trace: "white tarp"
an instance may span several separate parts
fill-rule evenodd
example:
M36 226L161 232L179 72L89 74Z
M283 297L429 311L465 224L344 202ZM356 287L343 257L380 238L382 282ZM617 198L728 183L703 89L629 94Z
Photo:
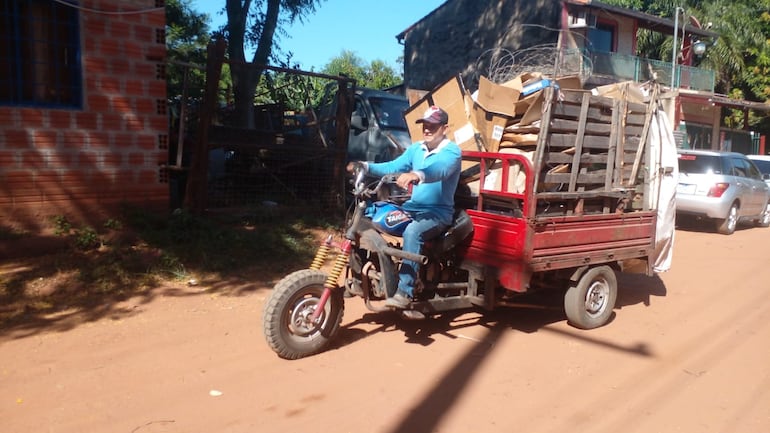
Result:
M593 89L592 94L624 99L642 104L649 97L656 100L646 143L646 169L648 170L647 187L645 191L645 208L657 210L657 220L654 251L651 259L653 272L662 272L670 270L673 252L675 228L675 196L678 179L678 163L676 145L669 117L663 109L658 98L660 90L655 83L651 89L647 84L642 84L629 81L600 87Z
M650 185L649 194L646 194L649 208L657 210L657 221L655 243L652 265L655 272L662 272L670 270L673 252L675 228L675 197L678 180L678 164L676 146L671 126L667 114L661 109L656 109L653 115L647 142L649 154L648 165L650 169Z

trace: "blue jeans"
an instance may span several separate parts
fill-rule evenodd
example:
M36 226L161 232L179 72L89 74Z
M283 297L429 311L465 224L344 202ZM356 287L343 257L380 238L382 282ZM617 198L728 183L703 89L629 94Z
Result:
M427 212L411 212L413 220L406 228L403 234L403 251L420 254L425 241L429 240L437 236L445 230L447 225L443 224L437 216ZM398 290L408 297L413 298L414 294L414 286L419 270L419 263L409 260L403 260L399 272L399 279Z

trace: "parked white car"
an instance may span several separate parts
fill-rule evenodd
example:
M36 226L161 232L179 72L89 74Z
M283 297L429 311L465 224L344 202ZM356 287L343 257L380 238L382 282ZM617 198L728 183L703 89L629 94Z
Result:
M679 149L678 153L679 171L679 179L676 196L676 206L677 218L689 218L709 219L714 221L716 230L720 233L729 235L734 232L739 222L751 222L758 226L765 227L770 226L770 187L765 182L758 168L744 155L739 153L698 150L689 150Z

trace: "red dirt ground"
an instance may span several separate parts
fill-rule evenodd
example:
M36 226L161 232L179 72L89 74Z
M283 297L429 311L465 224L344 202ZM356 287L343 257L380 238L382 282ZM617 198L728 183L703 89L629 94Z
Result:
M347 300L343 327L335 346L323 354L296 361L281 360L268 348L261 330L263 304L274 281L224 282L218 287L167 287L77 316L64 311L39 322L18 324L0 332L0 431L10 433L299 432L340 433L453 432L762 433L770 431L770 270L770 229L750 228L728 236L696 231L677 231L673 269L654 278L623 274L619 279L620 295L613 322L599 329L584 332L568 326L558 306L442 316L421 322L406 322L391 314L368 313L358 298Z

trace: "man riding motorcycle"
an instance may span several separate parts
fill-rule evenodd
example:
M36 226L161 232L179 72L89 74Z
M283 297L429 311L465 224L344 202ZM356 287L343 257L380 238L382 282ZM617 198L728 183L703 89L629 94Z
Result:
M447 138L448 114L440 107L430 106L416 123L423 123L423 140L414 143L402 154L392 161L380 163L362 162L348 164L347 171L353 172L357 164L363 164L369 175L378 176L395 173L401 173L396 180L397 185L405 189L414 184L410 199L403 204L402 209L408 213L411 219L403 234L403 251L420 255L424 242L439 235L451 225L454 212L454 197L461 170L461 150L457 144ZM400 265L398 289L394 295L386 300L386 305L393 308L402 309L407 308L414 298L414 286L419 274L419 263L404 259Z

